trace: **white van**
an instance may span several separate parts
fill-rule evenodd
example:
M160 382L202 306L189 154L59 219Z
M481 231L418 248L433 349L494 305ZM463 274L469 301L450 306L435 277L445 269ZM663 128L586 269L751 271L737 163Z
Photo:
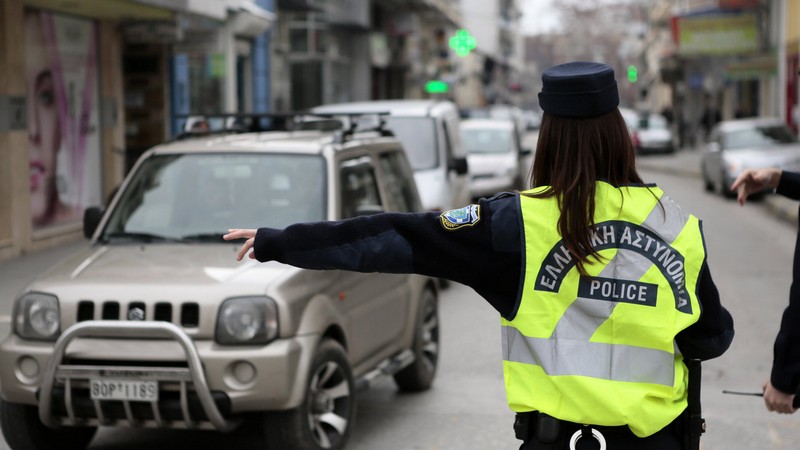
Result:
M441 100L388 100L357 102L324 105L313 108L310 112L322 114L386 113L386 126L402 143L414 172L414 176L422 202L423 208L430 210L449 210L467 205L470 201L469 183L470 179L466 151L461 143L459 111L453 102Z

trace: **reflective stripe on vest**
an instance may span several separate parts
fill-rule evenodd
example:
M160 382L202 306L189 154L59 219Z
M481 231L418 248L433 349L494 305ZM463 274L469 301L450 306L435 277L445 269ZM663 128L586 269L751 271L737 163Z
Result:
M503 321L502 344L509 404L515 411L538 410L565 420L600 425L628 424L637 435L652 434L675 418L685 406L685 368L674 344L674 335L699 319L699 304L695 296L696 282L706 254L698 219L686 214L657 188L633 187L619 189L603 182L597 183L595 219L596 225L591 244L606 258L584 265L592 278L578 277L574 262L557 232L558 207L555 199L520 198L526 235L525 280L517 314L512 321ZM588 392L584 401L596 403L590 408L582 407L571 398L568 389ZM613 406L608 393L596 392L613 389L621 403L638 406ZM547 395L529 395L542 387L548 389Z

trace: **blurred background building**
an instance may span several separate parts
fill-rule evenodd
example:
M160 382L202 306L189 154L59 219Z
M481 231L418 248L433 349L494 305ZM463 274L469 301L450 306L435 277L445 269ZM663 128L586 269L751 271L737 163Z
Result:
M150 147L173 138L184 129L187 115L207 113L299 111L325 103L359 100L441 98L453 100L462 109L501 103L536 110L542 69L571 60L603 61L615 67L623 106L665 114L688 146L702 137L702 117L778 116L798 130L798 59L800 52L800 0L558 0L546 10L558 17L558 26L533 36L525 27L523 17L533 0L0 0L0 260L80 237L82 207L104 203L139 156ZM48 158L42 158L43 125L49 123L58 142L49 149L56 174L41 197L56 198L69 214L56 214L57 208L38 197Z

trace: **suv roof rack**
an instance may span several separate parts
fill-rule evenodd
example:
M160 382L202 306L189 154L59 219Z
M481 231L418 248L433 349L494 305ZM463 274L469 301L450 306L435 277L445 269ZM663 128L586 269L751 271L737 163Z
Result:
M186 120L183 131L176 136L175 140L179 140L194 137L222 134L271 131L285 131L289 130L288 124L291 118L297 115L297 113L275 113L263 112L261 113L213 113L175 114L173 118Z
M385 127L386 124L385 117L392 114L387 111L381 111L377 112L373 111L357 112L350 111L346 112L311 112L300 115L295 120L300 123L317 122L337 122L341 125L335 129L335 142L342 143L352 137L355 133L362 132L373 131L378 133L382 136L393 137L394 133ZM369 117L375 118L370 122L364 119Z
M178 119L186 119L183 132L176 136L175 140L223 134L274 131L295 131L304 130L335 131L335 142L340 143L344 142L358 132L373 131L378 132L382 136L395 136L392 132L384 127L385 123L384 116L389 116L390 112L355 112L333 113L298 112L284 112L282 113L221 113L181 114L172 116ZM372 123L365 121L364 117L376 117Z

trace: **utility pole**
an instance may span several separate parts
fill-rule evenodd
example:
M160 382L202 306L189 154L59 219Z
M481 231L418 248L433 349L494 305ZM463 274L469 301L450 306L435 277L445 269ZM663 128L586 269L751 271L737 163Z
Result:
M787 5L786 0L776 0L778 4L777 11L778 32L777 45L777 78L778 88L776 89L778 97L776 104L777 104L779 115L787 124L791 122L791 118L787 116L787 58L786 48L787 44Z

